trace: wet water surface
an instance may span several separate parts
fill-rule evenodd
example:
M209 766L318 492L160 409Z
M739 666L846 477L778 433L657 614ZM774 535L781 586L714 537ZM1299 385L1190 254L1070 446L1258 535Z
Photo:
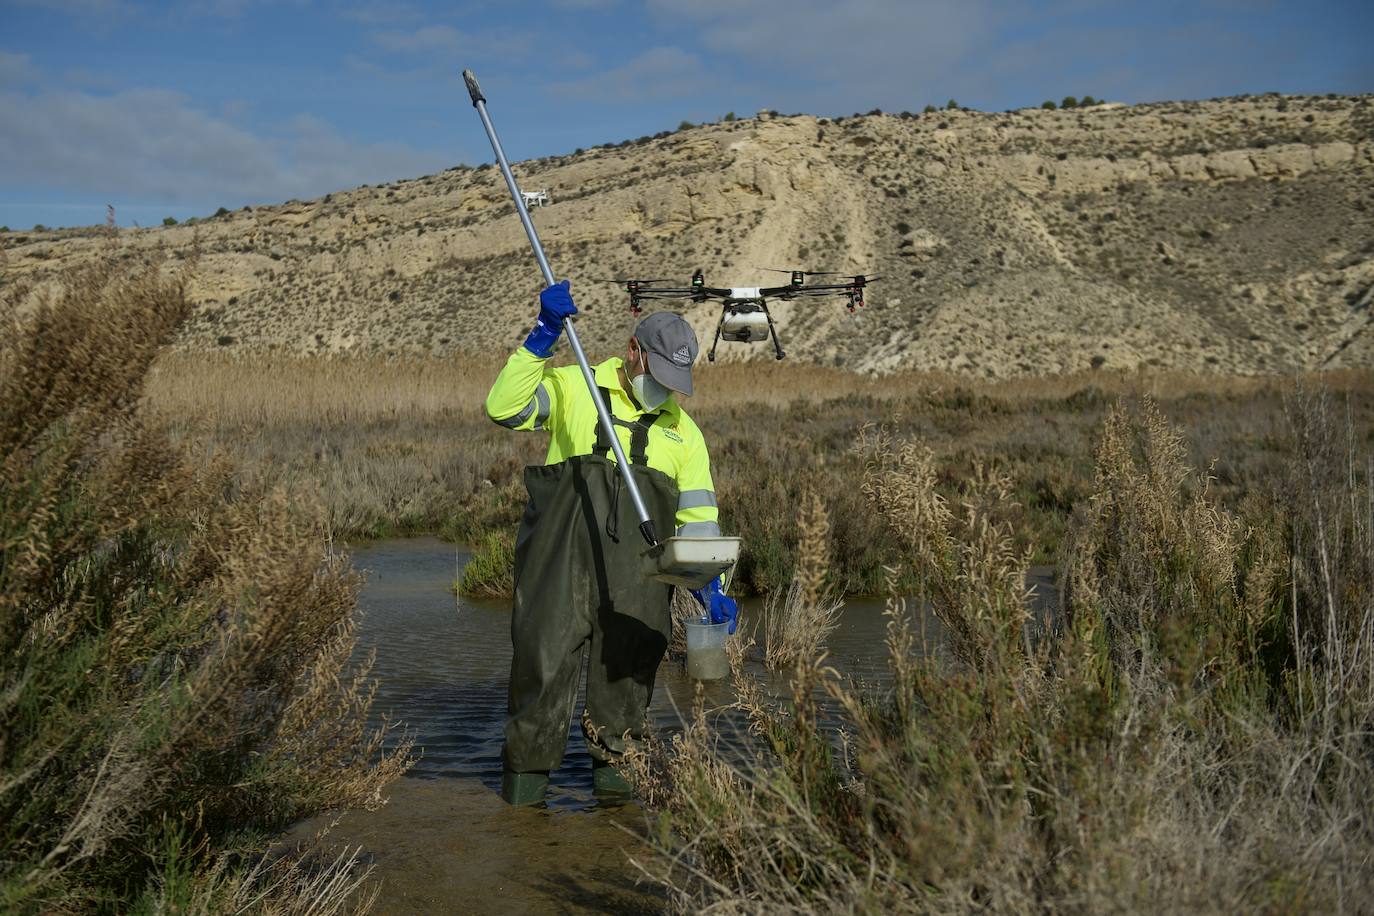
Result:
M452 777L476 780L494 792L500 788L502 736L511 651L509 602L456 599L450 589L468 555L461 549L434 539L421 538L378 542L355 550L354 563L368 574L361 600L360 650L376 650L376 675L382 684L374 709L407 724L422 755L410 775L420 778ZM886 676L884 606L882 601L858 600L845 606L838 629L829 641L831 663L844 674L869 682ZM593 809L589 756L578 724L571 721L564 766L551 775L550 807L561 810ZM661 665L649 713L656 729L676 730L692 705L695 682L687 677L682 660L669 658ZM709 684L707 702L728 702L732 694L727 681ZM745 608L746 618L759 609L752 605Z
M354 550L354 564L368 574L361 598L360 651L375 650L380 689L373 712L400 721L415 739L418 761L408 776L391 786L388 803L380 812L350 812L330 834L336 842L363 847L384 882L378 912L637 912L658 910L663 903L653 886L636 883L638 874L627 857L647 855L637 836L644 818L637 807L598 808L592 795L590 757L576 721L571 722L563 766L551 775L547 809L511 809L499 799L502 736L511 650L509 603L456 599L451 589L469 555L464 550L431 538L379 541ZM830 665L860 682L881 683L886 677L884 603L862 599L847 604L830 642ZM676 731L691 708L695 690L679 659L662 663L650 708L650 717L658 730ZM706 703L725 705L733 696L728 680L709 683ZM312 821L295 831L301 835L320 826ZM716 721L724 731L733 727L728 717ZM933 639L938 637L936 624L926 621Z

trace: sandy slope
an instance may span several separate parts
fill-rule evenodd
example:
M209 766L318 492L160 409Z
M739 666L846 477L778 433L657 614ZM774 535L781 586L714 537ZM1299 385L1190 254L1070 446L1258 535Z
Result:
M1371 293L1374 288L1374 102L1371 98L1263 97L1067 110L826 118L763 116L516 165L522 186L548 188L555 203L534 213L556 271L573 277L588 342L597 353L619 343L631 322L623 293L599 279L630 275L686 279L699 266L713 285L761 285L784 280L757 267L857 270L883 275L863 313L851 318L839 302L779 303L775 311L791 358L864 369L933 368L993 377L1146 364L1244 373L1374 363ZM114 249L127 258L164 252L175 265L198 247L194 290L199 308L182 341L187 348L487 352L515 347L531 320L539 279L498 173L490 167L453 169L438 175L243 211L169 229L120 231L114 241L86 231L3 235L9 279L41 280L64 265ZM708 304L684 306L706 344L719 311ZM720 358L772 358L768 348L724 344Z

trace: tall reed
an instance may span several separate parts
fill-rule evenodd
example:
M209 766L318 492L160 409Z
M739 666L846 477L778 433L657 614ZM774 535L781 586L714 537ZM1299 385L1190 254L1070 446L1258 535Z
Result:
M825 502L831 533L826 564L831 588L849 594L876 594L884 587L884 568L901 560L900 539L872 508L861 490L865 463L854 447L868 425L881 420L899 437L917 439L932 451L938 490L949 499L992 462L1015 481L1017 547L1034 546L1036 563L1056 563L1064 553L1069 516L1090 491L1092 440L1116 394L1153 393L1199 454L1223 456L1212 472L1222 505L1234 505L1277 469L1284 418L1276 379L1104 373L991 384L924 372L875 378L805 365L726 364L699 366L698 394L685 405L707 436L724 528L744 538L744 554L735 579L738 593L784 594L795 573L799 536L793 520L798 494L811 487ZM147 407L170 427L176 441L194 441L271 484L319 494L337 538L355 539L425 532L480 546L495 532L514 532L525 501L520 469L544 459L548 440L543 433L512 433L491 423L480 408L501 356L408 358L380 356L295 357L268 353L246 356L175 351L160 354L146 388ZM1354 424L1374 420L1374 374L1364 370L1323 375L1322 385L1350 394ZM474 588L499 589L510 573L490 564L493 577Z
M797 514L799 544L796 571L786 591L775 592L768 599L766 612L765 663L770 669L783 670L799 662L812 659L822 652L827 638L837 625L842 602L831 593L826 581L829 533L829 518L824 504L817 493L810 491L802 496Z

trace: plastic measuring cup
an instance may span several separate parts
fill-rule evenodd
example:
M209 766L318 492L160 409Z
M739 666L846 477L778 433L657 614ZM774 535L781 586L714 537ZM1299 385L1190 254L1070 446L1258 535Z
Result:
M725 651L725 643L729 623L712 624L708 617L685 620L687 648L687 672L690 677L699 680L713 680L727 677L730 671L729 661Z

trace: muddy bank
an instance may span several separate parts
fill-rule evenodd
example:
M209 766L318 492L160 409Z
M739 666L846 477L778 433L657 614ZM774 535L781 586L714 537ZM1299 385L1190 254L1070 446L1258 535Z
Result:
M374 913L395 914L478 912L497 914L566 913L646 913L662 911L664 898L653 884L637 881L639 874L628 858L646 859L649 851L638 838L643 818L637 806L591 811L512 809L479 779L401 779L388 788L389 803L377 812L348 812L328 834L331 847L362 847L364 861L374 864L382 888ZM321 818L296 826L290 838L309 836L329 822Z

